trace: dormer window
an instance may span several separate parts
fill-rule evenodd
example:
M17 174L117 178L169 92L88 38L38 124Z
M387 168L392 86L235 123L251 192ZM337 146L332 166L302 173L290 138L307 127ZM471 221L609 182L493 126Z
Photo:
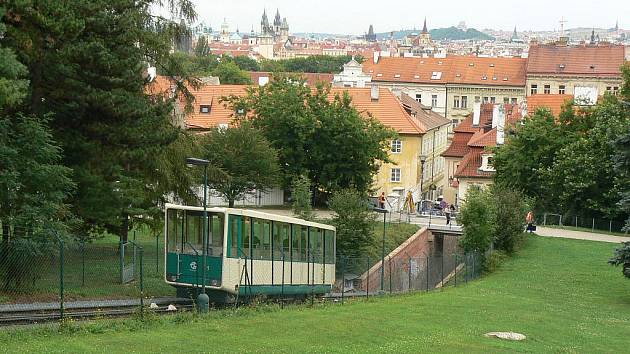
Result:
M205 114L209 114L211 109L211 105L200 105L200 111L198 112Z
M495 169L493 165L493 155L491 154L482 154L482 163L480 168L480 171L487 172L495 172Z
M431 80L440 80L442 76L442 72L432 72L432 75Z

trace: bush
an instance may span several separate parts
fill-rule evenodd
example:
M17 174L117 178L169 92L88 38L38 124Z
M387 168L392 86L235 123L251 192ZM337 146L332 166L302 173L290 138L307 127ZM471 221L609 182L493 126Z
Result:
M493 238L493 245L495 249L504 251L508 254L512 254L518 248L525 238L524 232L526 225L525 218L530 208L530 201L523 193L495 184L490 190L494 206L494 224L495 226Z
M337 250L337 254L349 257L357 257L365 254L372 242L372 223L375 217L368 207L368 198L363 194L353 189L346 189L334 193L329 202L329 206L335 213L332 220L332 224L337 228L337 236L336 240Z
M462 206L457 220L463 225L463 235L460 239L460 246L467 252L477 251L482 252L486 251L492 244L495 225L494 211L492 197L488 190L483 190L477 187L471 187L467 192L465 201Z
M623 242L621 247L616 249L614 257L607 262L612 265L617 266L622 265L622 272L625 277L630 278L630 242Z
M310 180L305 176L298 176L293 179L292 184L292 209L294 214L298 217L307 220L312 220L314 216L311 205L312 195L310 188L311 186Z

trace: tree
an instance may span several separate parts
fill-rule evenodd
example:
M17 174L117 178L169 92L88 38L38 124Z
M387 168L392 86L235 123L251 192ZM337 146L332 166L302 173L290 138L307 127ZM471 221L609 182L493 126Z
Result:
M238 85L252 84L251 79L248 73L240 69L234 62L228 61L223 61L212 71L212 75L219 77L221 84L240 84Z
M241 69L245 71L260 71L260 67L259 63L255 60L249 57L245 56L237 56L232 58L232 61Z
M622 242L621 247L617 248L615 251L614 257L607 262L612 265L617 266L622 265L622 273L625 277L630 278L630 242Z
M293 179L291 187L292 207L293 213L298 217L307 220L312 220L314 217L311 204L312 202L311 183L307 176L298 176Z
M468 189L465 201L460 209L458 217L458 222L462 224L463 234L459 242L465 252L485 252L492 245L495 228L495 211L493 207L492 198L489 190L476 187L472 187Z
M235 200L240 199L247 193L256 190L264 190L275 186L279 172L277 153L261 132L254 128L249 122L245 122L235 127L225 129L221 128L216 128L201 138L201 144L205 157L209 160L211 165L220 170L219 176L209 180L209 186L221 194L228 202L230 207L234 206Z
M1 18L7 26L7 32L0 42L12 48L21 62L28 67L30 81L29 100L24 108L24 114L40 116L52 113L50 125L64 152L63 163L74 170L73 178L78 185L72 200L73 211L86 222L84 233L91 228L103 228L120 234L122 240L126 241L128 231L134 222L146 222L147 216L155 211L158 198L156 186L165 187L164 171L159 169L160 162L156 160L179 137L179 130L170 123L174 100L178 97L152 96L145 92L147 61L160 65L160 71L174 75L170 51L173 38L181 28L177 23L154 14L154 5L161 5L161 1L108 0L57 2L10 1L6 5L11 15ZM164 3L178 16L191 21L196 16L189 0L171 0ZM187 77L174 81L182 88Z
M625 212L628 217L626 221L625 229L630 231L630 128L626 127L625 131L623 131L616 137L612 139L612 145L614 152L613 157L614 169L617 180L620 199L619 204L620 208ZM625 64L622 68L622 74L624 82L621 89L622 105L624 105L626 115L630 115L630 66Z
M66 201L74 186L70 178L70 169L60 165L61 150L53 139L47 126L49 118L28 116L19 112L19 108L27 96L28 81L23 78L27 75L27 68L19 62L11 49L0 46L0 222L2 226L2 252L6 251L9 239L27 235L31 236L50 237L43 229L62 231L67 231L68 223L73 219ZM5 25L0 21L0 38L4 36ZM5 8L0 6L0 19L5 15Z
M259 128L278 151L280 164L284 173L283 185L288 187L295 176L306 175L312 182L312 190L327 193L340 189L354 188L362 192L367 192L379 161L388 161L388 142L396 133L371 117L364 117L353 108L349 96L330 98L329 88L319 87L312 91L303 84L304 80L295 76L276 75L271 82L264 86L251 88L245 97L232 97L227 100L236 111L243 110L244 113L237 116L237 120L251 120L255 126Z
M204 57L210 54L210 48L209 48L206 36L200 36L195 46L194 52L196 57Z
M334 193L329 202L329 207L335 213L331 221L337 230L336 241L337 254L349 257L358 257L364 254L370 246L372 241L372 228L371 224L374 220L374 215L369 209L367 196L362 192L352 189L343 189Z
M296 72L319 73L337 73L342 71L344 64L351 60L351 56L340 56L314 55L303 58L297 58L278 60L263 60L261 63L261 71L278 72ZM363 56L358 56L354 58L359 62L363 61Z

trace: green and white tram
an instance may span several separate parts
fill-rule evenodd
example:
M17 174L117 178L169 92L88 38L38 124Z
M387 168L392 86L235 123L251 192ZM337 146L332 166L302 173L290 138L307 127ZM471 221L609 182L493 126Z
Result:
M239 298L261 295L302 297L309 295L321 295L330 292L335 280L335 227L299 219L249 210L213 207L207 209L208 221L208 241L206 253L206 290L211 302L232 302ZM203 208L165 204L165 282L177 288L178 297L195 297L202 285L203 229Z

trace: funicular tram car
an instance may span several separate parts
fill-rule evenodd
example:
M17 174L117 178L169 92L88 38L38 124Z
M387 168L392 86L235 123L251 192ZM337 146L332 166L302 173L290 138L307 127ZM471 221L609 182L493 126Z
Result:
M256 211L230 208L208 208L208 241L206 253L206 290L211 302L224 303L262 295L273 297L303 297L313 295L322 295L330 292L335 280L335 228L328 225ZM202 285L203 229L203 208L170 204L165 205L165 282L177 288L178 297L195 297Z

